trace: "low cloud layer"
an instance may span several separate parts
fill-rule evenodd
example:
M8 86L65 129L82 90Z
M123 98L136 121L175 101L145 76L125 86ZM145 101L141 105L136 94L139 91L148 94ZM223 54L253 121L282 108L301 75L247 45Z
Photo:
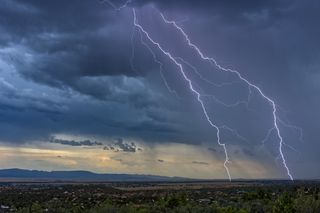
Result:
M100 142L88 140L79 141L71 140L57 139L53 137L53 138L50 139L50 143L61 144L61 145L76 146L101 146L104 145Z
M134 142L127 143L121 138L119 138L116 142L110 145L106 146L104 146L103 150L110 150L116 152L133 152L133 153L138 151L142 151L142 148L138 147L137 146Z

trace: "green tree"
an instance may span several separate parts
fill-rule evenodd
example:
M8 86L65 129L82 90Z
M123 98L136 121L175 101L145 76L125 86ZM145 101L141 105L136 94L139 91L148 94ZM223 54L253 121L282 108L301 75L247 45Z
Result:
M283 194L277 199L273 208L273 212L276 213L292 213L296 212L293 200L291 196L287 193L287 192Z

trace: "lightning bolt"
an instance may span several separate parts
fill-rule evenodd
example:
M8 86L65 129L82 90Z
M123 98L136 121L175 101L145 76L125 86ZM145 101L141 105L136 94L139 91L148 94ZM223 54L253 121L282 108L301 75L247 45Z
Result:
M190 63L186 61L182 58L180 57L176 57L176 59L180 61L192 69L194 72L195 73L199 76L199 78L207 83L212 85L216 87L220 87L232 85L237 82L227 82L221 83L219 84L211 81L202 76L200 72L197 69L197 68Z
M256 85L252 83L241 75L241 73L235 70L230 69L222 67L221 65L217 63L217 61L213 58L208 57L203 54L199 47L192 43L189 37L181 27L176 24L176 22L168 20L166 18L161 12L160 15L161 16L163 21L167 24L169 24L176 28L184 37L190 48L194 49L201 58L202 59L209 62L220 70L227 72L232 73L238 76L238 78L246 84L250 88L254 88L261 96L263 98L270 104L272 108L273 124L275 131L276 129L277 136L279 140L279 151L282 162L283 165L287 173L288 177L292 180L293 180L293 176L292 176L289 168L287 165L285 157L283 153L283 146L284 144L278 122L279 122L279 119L277 115L277 107L274 100L273 100L269 97Z
M178 67L181 74L188 84L191 91L197 98L197 100L201 106L203 112L208 122L216 131L217 141L220 146L223 147L225 155L225 159L224 166L226 170L228 177L231 182L231 177L228 166L227 165L229 162L229 158L226 146L226 144L222 143L221 144L220 135L220 130L218 126L214 124L208 114L205 106L204 103L201 98L201 94L195 89L192 82L187 76L184 70L183 65L176 60L170 53L163 49L161 45L157 42L153 40L147 31L138 23L135 9L133 7L132 12L133 10L134 22L134 26L138 29L140 33L143 33L148 40L155 46L165 55Z
M295 128L300 134L300 140L303 141L302 128L286 123L279 118L278 113L278 107L273 99L266 95L262 90L262 89L244 77L243 77L241 73L233 69L225 68L222 66L213 58L206 56L202 52L198 46L191 42L191 40L185 31L174 21L168 20L160 11L160 15L165 24L171 25L182 34L189 47L193 49L201 58L202 60L207 61L213 66L222 71L234 74L238 77L239 81L244 82L248 88L248 101L239 101L233 104L227 104L221 101L212 95L201 95L199 91L194 86L194 84L185 72L183 64L190 67L200 78L202 80L215 86L220 87L232 84L238 82L232 82L217 84L208 80L201 75L194 66L181 58L172 56L170 52L166 51L159 43L152 39L148 32L140 25L137 18L135 9L132 8L134 23L134 28L139 30L141 43L149 50L152 55L155 62L159 64L160 70L160 74L166 86L170 92L177 93L170 88L163 74L162 70L163 64L159 61L149 45L142 39L142 33L148 40L148 41L154 45L178 67L181 74L188 84L191 92L196 96L206 119L210 125L212 127L216 130L217 142L224 149L225 157L224 165L229 179L231 182L231 176L227 164L230 162L226 146L226 144L222 143L220 137L220 128L231 132L244 141L246 141L246 139L240 135L237 131L226 126L216 126L208 114L206 107L202 99L205 96L210 96L218 103L223 105L226 107L235 107L241 104L244 104L248 106L252 93L252 88L268 103L269 103L272 109L273 127L268 132L266 138L262 140L263 145L269 138L273 132L276 132L277 137L279 140L279 159L281 159L282 164L286 171L289 178L293 181L293 177L287 164L283 151L283 146L286 146L296 151L298 151L284 142L282 134L280 130L279 124L287 128ZM129 0L119 7L117 7L109 0L104 1L108 3L116 10L119 11L129 5L133 0ZM133 61L134 53L133 49L131 61ZM133 34L131 39L133 44Z
M118 12L119 11L124 8L128 6L128 4L129 4L133 1L131 0L127 0L124 4L117 8Z
M152 56L154 60L159 66L159 72L162 79L168 91L173 94L177 97L179 98L179 97L176 91L172 89L169 85L169 84L166 79L163 73L163 64L157 59L156 55L152 49L143 39L143 37L141 33L140 34L140 42L148 49Z
M111 0L102 0L101 3L105 3L105 2L109 4L114 10L119 11L127 7L128 5L129 4L133 1L131 0L127 0L124 4L120 6L116 6Z
M303 135L303 130L302 128L291 124L284 121L280 119L277 120L283 125L283 126L287 128L294 129L298 132L299 136L299 140L300 142L304 142Z
M135 67L134 65L135 51L134 35L135 33L135 27L133 27L131 35L131 56L129 60L130 60L130 61L131 70L136 74L138 74L138 72Z
M239 134L237 130L231 128L225 125L219 126L220 129L223 129L230 132L234 135L241 140L245 142L248 142L248 140L243 136Z
M261 148L265 146L265 144L269 139L272 134L275 130L274 126L273 128L269 129L266 136L261 142ZM297 149L290 145L284 142L283 141L283 145L296 152L299 154L301 154ZM300 135L299 140L301 140L300 136L301 137Z

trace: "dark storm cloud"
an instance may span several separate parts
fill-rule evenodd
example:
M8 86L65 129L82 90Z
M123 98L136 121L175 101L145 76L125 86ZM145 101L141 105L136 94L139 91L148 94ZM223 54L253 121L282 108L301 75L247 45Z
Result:
M172 77L176 67L167 64L167 60L155 51L157 55L164 63L165 73L169 80L169 84L182 96L180 100L173 100L172 96L155 85L162 81L159 76L153 76L158 65L153 62L151 54L140 44L137 32L133 41L135 47L134 68L130 65L131 53L132 14L130 10L115 11L106 3L102 4L97 1L42 1L4 0L0 6L0 59L6 62L18 74L14 77L6 71L9 66L5 67L0 64L0 114L1 140L12 142L45 139L56 133L97 135L112 137L135 137L149 142L158 141L177 142L198 144L216 141L215 132L205 123L203 114L192 96L188 95L180 75ZM129 6L137 6L139 21L151 24L152 35L175 53L192 57L194 63L204 69L199 60L187 54L187 50L178 45L182 38L176 31L158 23L159 16L152 7L144 7L150 3L174 20L187 20L181 24L195 42L210 55L217 56L220 61L228 66L232 64L253 82L255 82L283 108L291 111L288 116L292 122L302 126L308 146L294 142L290 136L294 134L282 126L286 140L307 153L306 161L320 162L316 151L320 116L318 112L320 102L318 98L319 90L320 29L318 26L320 2L316 1L272 0L268 1L258 0L231 1L215 0L188 1L184 0L135 0ZM207 103L211 104L208 110L217 123L230 122L248 139L248 143L241 141L241 146L256 145L264 138L256 136L266 134L269 124L262 125L270 116L270 109L260 108L262 100L254 100L250 107L257 107L261 116L257 119L239 111L232 112L220 110L221 106L206 99ZM229 91L206 87L197 79L199 86L210 92L214 92L226 99L242 95L243 88ZM129 151L137 150L128 143L118 143L117 148ZM260 156L248 149L238 149L249 158ZM224 138L223 142L236 144L240 142L233 137ZM211 153L222 152L217 147L211 148ZM290 160L295 154L285 148ZM24 86L25 82L13 78L22 78L30 84ZM303 168L297 168L297 174L303 174ZM21 90L22 87L31 87L31 90ZM114 1L118 6L125 1ZM50 92L53 87L60 92ZM39 84L49 87L34 87ZM275 142L270 145L277 148ZM315 176L319 170L315 169Z
M274 99L279 105L279 116L292 122L303 128L306 142L299 143L299 135L285 126L280 127L285 141L299 150L302 150L304 162L309 162L310 168L306 168L294 163L297 153L288 147L283 148L290 165L297 176L305 174L304 169L312 173L319 173L320 169L313 167L315 161L319 163L320 159L312 148L320 146L314 141L318 141L318 135L316 127L320 125L319 120L320 116L319 112L320 102L316 97L319 92L319 73L320 45L319 41L320 31L318 26L320 1L288 1L159 1L153 1L171 20L187 20L179 23L189 34L191 39L208 54L214 56L225 66L237 69L246 77L261 87L266 94ZM270 109L264 109L262 104L257 101L250 105L258 110L262 117L258 119L236 110L232 112L225 110L220 112L216 103L211 109L216 121L229 122L242 134L248 139L248 143L241 142L242 146L259 145L266 133L258 132L269 128L264 121L270 122ZM175 37L175 30L171 31L168 26L161 28L161 21L156 30L150 26L148 30L157 31L151 35L163 43L167 42L166 48L170 48L175 54L184 55L183 51L174 51L181 48L177 44L179 37ZM276 156L278 152L278 138L270 140L268 146ZM259 158L257 150L241 149L244 156ZM148 28L148 22L143 20L149 12L143 12L139 20ZM165 33L157 37L164 30L169 31L171 42ZM240 91L233 91L232 95L241 95ZM189 61L194 63L194 53ZM226 140L227 145L232 142L230 140Z
M25 47L25 51L29 52L34 61L26 62L25 58L13 56L19 72L23 74L25 77L41 83L59 87L70 87L81 92L92 93L81 86L88 84L85 79L78 80L82 77L120 75L135 76L138 74L133 71L129 61L131 53L130 33L131 35L130 19L121 18L117 18L113 11L103 6L97 1L69 1L65 3L54 1L49 2L33 1L9 1L5 0L0 7L0 17L1 29L6 36L1 37L2 43L8 45L15 43ZM138 73L146 72L154 66L146 61L144 63L145 69ZM138 49L136 53L138 61L140 53L144 59L148 53L142 52Z
M0 140L8 142L18 142L31 140L36 138L39 139L44 139L43 135L50 134L54 125L51 125L64 114L67 109L63 104L59 102L59 99L43 95L44 93L40 96L35 93L39 92L31 89L27 90L21 90L5 80L0 78L0 126L1 132Z
M6 0L0 8L2 19L0 19L3 31L13 40L3 39L7 42L16 42L26 47L34 60L27 63L22 58L16 59L16 65L19 72L25 77L44 84L59 87L69 87L81 93L101 99L112 99L112 85L98 76L122 75L133 76L140 75L153 69L154 64L147 60L139 61L139 58L151 58L147 51L137 47L137 65L144 64L139 73L134 72L129 62L131 51L130 39L132 20L131 14L122 16L114 12L106 3L102 4L98 2L86 1L70 1L62 3L58 1L47 2L35 1L10 1ZM267 8L278 8L284 1L245 1L240 3L236 1L227 2L222 1L132 1L136 4L144 5L152 2L168 9L178 9L182 7L193 9L197 7L204 9L214 9L216 14L226 14L223 10L236 10L227 14L242 13L247 10L256 11ZM138 98L134 94L133 99L146 101L147 97ZM94 79L90 77L99 77Z
M242 0L244 1L231 0L227 1L223 0L200 0L196 1L182 0L170 1L172 0L138 0L136 1L131 1L139 5L147 4L150 3L154 3L159 6L164 8L183 9L190 9L213 10L225 13L225 12L229 12L232 16L235 13L247 11L258 11L264 9L268 9L281 8L287 6L293 0L272 0L268 1L260 0Z
M39 97L35 96L30 92L25 91L23 93L16 88L12 85L4 80L5 79L0 78L0 88L2 95L2 103L0 107L4 111L17 111L19 112L24 111L28 111L28 110L46 114L61 114L64 110L64 106L57 102L47 97Z
M6 52L0 53L1 59L5 61L17 71L19 76L28 81L30 87L30 81L54 88L65 91L66 95L48 93L49 97L43 98L41 92L37 95L23 93L14 87L21 82L12 79L13 86L4 80L0 82L2 96L1 97L2 130L12 129L12 131L23 132L23 134L13 134L9 131L1 135L2 140L16 142L47 138L55 132L65 131L70 133L99 134L110 136L132 136L150 140L155 140L156 130L160 135L156 140L165 140L165 134L177 134L174 125L162 116L162 120L155 120L157 114L163 112L163 103L167 99L146 85L145 74L154 70L154 65L150 53L141 48L136 48L134 62L137 70L133 70L130 63L131 53L131 38L132 22L131 17L117 13L96 1L41 2L37 1L6 1L0 6L1 40L0 44ZM77 98L73 91L92 98L92 104L87 104L83 97ZM105 114L102 104L113 107L112 115L100 116ZM100 119L94 120L88 116L92 111ZM33 90L42 90L45 94L47 89L37 87ZM29 124L33 118L38 120L30 125ZM118 113L128 115L122 118ZM87 122L93 124L88 127ZM68 100L74 100L73 104ZM120 110L126 110L125 114Z
M207 24L210 24L210 19L214 18L219 18L219 20L224 22L232 26L239 25L239 24L253 22L255 25L258 21L259 24L263 24L263 27L272 23L282 16L284 11L291 7L295 0L272 0L268 1L260 0L246 0L242 1L232 0L227 1L221 0L203 0L197 1L179 0L175 1L165 0L136 0L138 1L133 1L132 5L134 6L138 5L142 6L146 4L154 4L158 8L163 11L176 11L181 12L186 15L187 20L190 17L186 14L194 13L201 14L198 18L204 18L203 22L209 21Z

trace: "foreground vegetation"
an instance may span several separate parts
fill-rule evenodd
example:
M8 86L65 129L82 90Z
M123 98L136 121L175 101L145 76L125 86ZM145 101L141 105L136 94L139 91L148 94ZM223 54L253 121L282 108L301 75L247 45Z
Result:
M138 212L144 213L151 212L167 212L184 213L188 212L201 213L230 213L263 212L286 213L300 212L305 213L311 212L320 213L320 201L317 197L301 195L297 197L292 197L292 194L284 193L275 200L273 201L268 198L263 197L259 197L258 192L253 199L248 200L239 198L241 199L227 206L220 206L216 201L211 204L203 205L194 202L190 202L183 196L171 196L161 200L152 205L149 204L138 206L131 204L124 206L118 206L108 202L100 206L85 212L95 213L118 212L126 213L131 212L133 213ZM252 194L248 196L254 195Z
M314 183L305 185L282 184L256 185L250 185L230 187L226 184L220 187L210 188L203 187L196 189L190 189L186 188L177 190L169 189L156 189L126 190L120 190L114 187L99 185L93 186L89 185L53 187L13 189L12 194L5 190L0 190L0 202L1 206L0 212L19 212L24 213L37 212L56 212L93 213L102 213L115 212L132 213L173 212L177 213L192 212L216 213L251 212L264 212L285 213L302 212L300 213L320 212L320 184Z

